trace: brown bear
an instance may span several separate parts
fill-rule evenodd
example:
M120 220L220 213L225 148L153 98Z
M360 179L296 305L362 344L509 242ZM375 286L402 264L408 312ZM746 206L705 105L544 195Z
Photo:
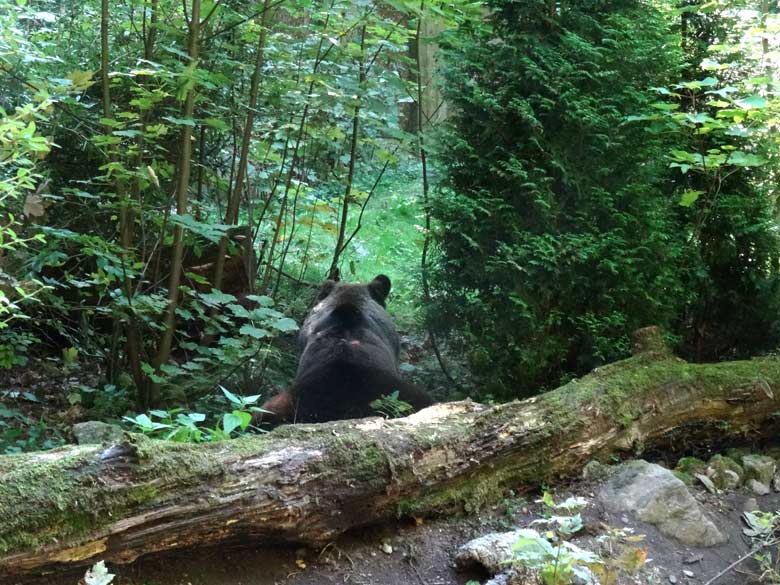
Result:
M261 408L275 413L262 415L262 421L315 422L369 416L377 413L369 406L373 400L397 391L399 399L419 409L433 403L427 394L401 378L398 367L400 346L399 336L384 305L391 288L390 278L379 274L368 284L349 284L328 280L322 286L316 304L305 320L299 334L300 357L296 375L289 389L268 400Z

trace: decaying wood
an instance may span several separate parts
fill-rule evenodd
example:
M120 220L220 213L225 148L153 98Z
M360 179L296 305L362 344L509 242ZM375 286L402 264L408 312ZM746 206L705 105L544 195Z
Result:
M780 409L780 360L773 358L695 366L674 358L652 345L639 343L640 355L602 368L543 396L488 408L469 401L436 405L407 418L389 421L377 418L321 424L280 427L273 432L226 442L196 445L159 442L128 433L119 445L68 447L41 453L0 457L0 575L34 573L98 561L128 562L145 553L224 542L324 544L348 529L405 515L418 516L476 508L499 497L505 488L523 489L578 472L588 459L672 446L692 448L703 441L735 439L776 432Z

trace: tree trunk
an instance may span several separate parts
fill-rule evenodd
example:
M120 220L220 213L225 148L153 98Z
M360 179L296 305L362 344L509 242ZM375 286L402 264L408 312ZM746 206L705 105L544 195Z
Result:
M650 449L666 449L776 434L780 407L780 360L773 358L714 364L689 364L647 344L635 357L606 366L551 392L527 400L489 407L468 401L436 405L404 419L384 420L379 418L281 427L267 434L218 443L185 444L157 441L129 433L114 446L78 446L40 453L0 457L0 575L32 573L102 560L128 562L145 553L242 540L256 544L290 542L322 545L349 529L406 515L419 517L436 513L471 510L498 499L507 487L518 491L577 474L587 460L625 453L635 455Z
M235 225L238 221L240 204L247 173L249 153L254 126L254 116L256 111L260 79L265 60L264 56L267 30L267 22L270 14L269 5L269 0L265 0L261 17L259 38L256 50L255 66L251 80L249 98L243 131L240 155L236 177L233 186L233 191L229 199L225 219L225 225ZM224 272L225 258L228 242L228 238L226 234L219 241L213 280L215 289L221 290Z
M163 317L163 332L159 342L154 364L155 371L159 376L161 366L165 364L169 358L176 325L176 313L184 252L184 231L181 225L177 224L174 229L174 242L168 286L168 304ZM186 214L190 179L192 144L191 145L192 127L184 124L181 131L179 162L177 167L176 200L177 215ZM191 17L189 23L188 50L191 66L196 67L199 55L200 19L201 0L192 0ZM193 118L196 91L194 84L187 92L182 112L182 118L189 119ZM150 380L146 403L150 406L155 406L158 401L158 384Z
M354 109L351 139L350 144L350 155L345 190L343 198L338 229L338 234L333 257L328 273L328 279L337 279L339 272L338 268L341 255L344 250L344 242L349 212L349 206L352 194L355 170L358 155L357 151L360 126L360 116L366 73L366 65L364 60L365 50L366 26L365 23L361 29L360 55L358 65L358 93Z

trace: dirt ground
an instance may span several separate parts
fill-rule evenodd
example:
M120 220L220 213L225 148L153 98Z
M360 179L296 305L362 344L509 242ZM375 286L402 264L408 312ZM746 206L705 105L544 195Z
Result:
M277 548L228 547L189 551L144 558L129 566L108 564L116 585L332 585L338 584L369 585L463 585L473 579L483 582L489 577L485 574L456 572L451 559L458 548L472 538L491 532L526 526L541 515L541 505L533 502L539 495L529 494L526 498L510 497L497 506L469 516L435 519L418 525L408 522L362 530L347 535L319 551L293 547ZM620 576L619 584L661 584L702 585L751 550L749 540L742 534L743 524L740 517L746 500L753 496L739 492L714 496L699 486L690 490L704 506L719 528L728 534L729 543L709 548L696 548L683 545L659 533L654 527L634 520L626 515L611 515L592 503L583 510L585 528L574 542L586 548L596 548L595 536L604 532L604 525L616 528L629 528L646 538L636 545L647 553L647 561L636 574ZM712 585L744 585L757 582L757 564L749 558L718 578ZM556 499L578 494L593 503L593 485L579 482L556 492ZM32 582L44 585L76 585L81 575L74 573L40 578ZM763 511L780 510L780 493L755 498Z

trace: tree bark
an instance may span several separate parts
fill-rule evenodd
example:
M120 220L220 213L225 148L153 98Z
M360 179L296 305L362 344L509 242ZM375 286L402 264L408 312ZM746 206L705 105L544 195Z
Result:
M693 449L704 444L776 435L780 405L780 360L772 358L713 364L688 364L651 345L638 343L639 355L599 369L556 390L524 401L489 407L468 401L436 405L404 419L386 420L378 418L281 427L267 434L210 444L167 443L128 433L118 445L67 447L48 452L0 457L0 575L34 573L103 560L123 563L152 552L238 541L256 544L290 542L323 545L349 529L406 515L417 517L461 510L471 511L500 498L504 489L522 490L578 473L587 460L629 453L632 457L651 449Z
M168 284L168 303L163 318L163 332L159 342L153 366L159 376L161 367L169 358L176 326L176 310L178 306L180 285L184 252L184 231L181 225L177 224L174 229L174 239L170 273ZM191 142L192 128L188 125L182 125L175 197L178 215L186 214L190 179L192 146ZM192 0L191 17L189 21L188 44L188 55L192 66L197 67L199 53L201 0ZM193 118L196 93L194 82L186 94L181 116L187 120ZM159 385L149 379L146 400L147 406L155 406L159 399Z
M225 219L225 225L235 225L238 221L241 196L244 190L248 166L249 153L254 126L254 118L257 106L260 81L265 60L265 50L267 27L270 12L269 7L270 0L265 0L261 19L259 23L260 29L258 43L256 49L255 65L250 84L250 92L242 138L241 148L236 177L233 186L233 191L229 199ZM225 234L220 240L215 265L213 282L215 289L221 290L224 272L225 258L229 238Z
M348 171L338 227L338 234L333 257L328 273L328 279L337 279L339 272L338 268L341 255L344 250L344 242L349 214L349 207L352 194L355 170L357 162L360 125L360 114L367 71L364 58L365 52L366 29L368 25L364 24L361 29L360 55L358 63L358 93L354 107Z

